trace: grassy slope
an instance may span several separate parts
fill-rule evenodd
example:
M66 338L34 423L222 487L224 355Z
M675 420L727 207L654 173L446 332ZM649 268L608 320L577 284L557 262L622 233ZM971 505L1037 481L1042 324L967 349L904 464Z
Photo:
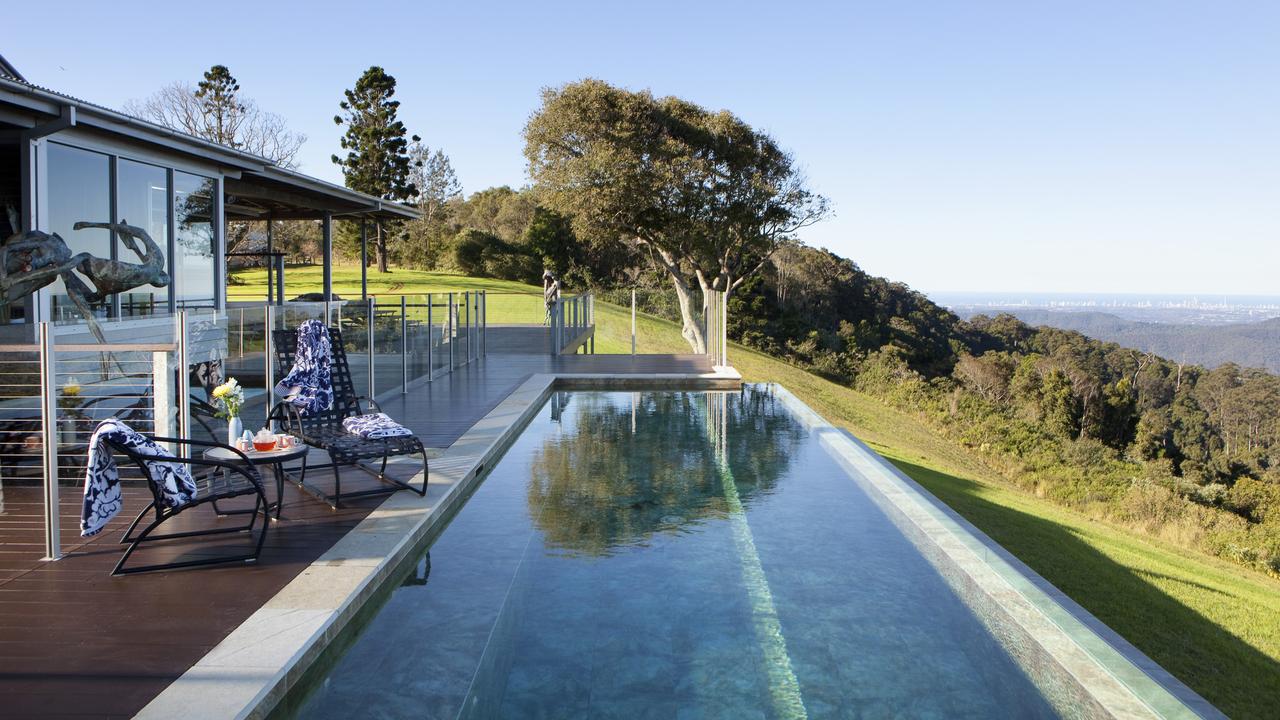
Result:
M1280 706L1280 583L1233 565L1100 523L1005 485L973 455L931 432L923 423L872 398L756 352L734 346L730 361L750 380L782 383L829 420L850 430L1096 616L1232 717L1268 717ZM395 271L389 280L377 277L374 292L385 292L394 283L404 284L393 291L422 292L455 289L484 289L494 292L538 292L537 288L511 283L441 274ZM630 313L623 308L597 303L597 352L630 352ZM639 352L687 352L674 324L642 315L638 320ZM523 321L527 303L503 303L492 297L489 322ZM290 295L318 286L319 270L289 270ZM335 272L335 292L358 296L359 271Z

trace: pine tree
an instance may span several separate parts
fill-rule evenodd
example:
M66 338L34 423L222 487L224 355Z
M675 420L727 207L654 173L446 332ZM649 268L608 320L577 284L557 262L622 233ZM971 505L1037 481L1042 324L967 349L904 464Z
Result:
M212 141L238 149L241 145L237 136L239 126L246 115L247 107L238 97L240 87L236 79L225 65L215 65L204 73L204 79L200 81L194 94L204 119L204 123L207 129L205 136Z
M346 157L332 156L332 161L341 167L347 187L388 200L399 201L413 199L418 193L410 176L412 161L408 152L409 142L405 126L397 117L399 101L392 99L397 81L380 67L372 65L357 81L354 88L345 91L345 100L339 103L342 113L334 116L335 124L347 126L340 144L347 153ZM379 224L375 242L379 272L388 272L387 231ZM414 142L420 141L417 136L412 136Z

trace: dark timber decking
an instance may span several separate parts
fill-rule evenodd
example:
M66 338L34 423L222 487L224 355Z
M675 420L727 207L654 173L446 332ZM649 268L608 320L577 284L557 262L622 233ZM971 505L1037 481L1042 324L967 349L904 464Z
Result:
M33 486L13 486L0 480L0 717L128 717L136 713L357 524L381 501L374 497L335 512L286 483L283 521L271 525L259 563L116 577L107 575L124 548L117 542L126 524L146 503L150 493L139 487L126 487L124 512L101 534L86 541L78 537L80 488L62 487L60 509L64 558L55 562L42 561L41 489ZM702 373L711 369L701 356L491 355L438 380L384 400L384 410L419 433L429 447L447 447L531 375L545 372L626 374L643 373ZM137 561L146 562L226 548L206 540L198 542L175 541L134 554ZM205 505L180 518L194 526L220 522ZM343 480L354 485L363 474L347 471ZM224 543L244 543L242 536L228 536ZM415 466L406 464L401 471L411 474Z

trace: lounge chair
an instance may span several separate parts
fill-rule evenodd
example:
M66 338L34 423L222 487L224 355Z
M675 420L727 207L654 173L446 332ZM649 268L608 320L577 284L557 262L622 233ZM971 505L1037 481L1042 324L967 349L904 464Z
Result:
M344 498L389 494L405 489L425 497L428 462L424 445L415 435L370 439L348 432L343 425L344 419L383 410L372 398L356 395L340 329L327 327L332 351L330 370L334 404L330 409L302 416L291 403L279 402L272 410L269 419L278 423L283 430L299 438L308 445L326 451L331 461L326 465L312 465L309 469L332 468L334 477L334 491L331 495L305 483L306 467L297 482L300 486L319 497L336 509ZM422 455L424 480L421 489L386 475L387 460L392 457ZM284 377L293 366L297 350L297 334L291 330L274 330L272 335L279 377ZM353 466L373 475L388 486L346 493L342 493L340 469L344 466ZM381 467L375 472L363 463L367 460L381 460Z
M156 457L140 454L112 440L104 440L113 453L126 457L140 468L153 494L153 502L139 512L119 542L130 545L110 574L115 575L235 562L252 563L258 560L269 522L266 518L268 502L257 471L240 452L219 443L161 437L151 437L155 443L168 443L192 448L191 457L165 457L164 463L179 463L189 466L197 489L195 497L177 508L166 507L158 484L152 476L148 461L155 462ZM142 543L159 540L208 536L245 532L252 535L259 513L263 514L263 522L251 552L127 568L125 563ZM151 534L161 525L188 510L209 502L218 516L247 514L250 518L248 524L232 527L182 531L158 535ZM226 511L219 509L217 502L246 495L256 495L254 508ZM214 447L225 448L241 456L243 462L226 462L203 457L201 449ZM134 532L145 516L154 510L154 519L135 536Z

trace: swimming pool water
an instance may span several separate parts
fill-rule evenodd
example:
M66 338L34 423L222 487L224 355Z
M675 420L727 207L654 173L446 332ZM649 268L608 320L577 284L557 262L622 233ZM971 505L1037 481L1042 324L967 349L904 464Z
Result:
M1042 694L916 547L766 388L749 386L740 393L656 392L558 392L524 430L414 569L301 703L297 715L308 718L390 717L641 718L1055 717Z

